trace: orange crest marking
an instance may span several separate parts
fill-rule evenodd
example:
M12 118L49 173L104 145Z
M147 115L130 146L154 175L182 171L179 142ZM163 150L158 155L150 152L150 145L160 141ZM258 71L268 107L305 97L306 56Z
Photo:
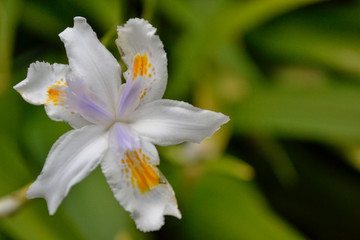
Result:
M125 154L126 159L122 159L122 163L126 164L125 172L128 173L129 169L131 170L130 177L131 182L133 188L137 187L142 194L147 192L160 183L160 178L157 172L154 170L155 166L153 165L149 165L148 162L150 159L149 157L142 153L142 149L139 149L139 153L137 150L126 153ZM127 174L126 177L129 177L129 175Z
M144 77L148 74L148 70L151 66L151 62L150 64L149 61L147 54L145 53L144 55L140 56L140 54L137 54L134 60L133 65L133 76L132 80L134 81L137 76L144 76ZM148 75L151 76L151 74Z
M63 98L65 94L65 91L63 90L51 88L49 88L47 92L48 94L48 99L46 104L52 104L57 105L65 100Z
M61 89L63 87L68 85L62 77L60 80L55 81L55 84L49 87L47 91L48 97L46 104L60 105L58 104L64 102L65 92L65 91Z

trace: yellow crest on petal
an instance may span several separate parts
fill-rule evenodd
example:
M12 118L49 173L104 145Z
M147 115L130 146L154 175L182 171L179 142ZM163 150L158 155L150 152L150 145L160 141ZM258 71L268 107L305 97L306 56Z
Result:
M66 94L62 87L67 86L67 83L63 80L65 79L61 79L57 81L56 80L55 84L48 87L47 92L48 98L45 104L50 104L57 105L63 102Z
M160 183L160 178L159 174L155 170L155 165L149 165L148 161L151 159L143 153L141 148L138 150L132 151L125 153L125 159L122 159L122 163L125 164L125 168L126 176L128 179L130 176L130 180L133 188L137 187L142 194L147 192Z
M132 59L133 65L133 73L132 80L134 81L137 76L142 76L146 78L151 78L155 69L153 68L151 69L152 64L150 62L148 57L146 53L142 55L141 55L138 53L135 58L136 59Z

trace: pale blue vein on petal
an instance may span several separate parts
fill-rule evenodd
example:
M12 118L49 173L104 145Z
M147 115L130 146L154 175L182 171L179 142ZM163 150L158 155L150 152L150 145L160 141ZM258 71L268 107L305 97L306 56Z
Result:
M118 154L122 154L128 150L134 150L140 148L140 141L138 137L135 132L131 131L131 129L125 124L117 122L113 126L111 134L112 138L112 140L111 138L113 145L112 146Z
M140 101L140 93L145 87L145 83L144 78L139 76L133 81L128 81L125 85L122 95L117 108L117 119L119 120L123 120L139 105Z
M106 124L112 122L114 118L112 114L107 111L105 107L101 106L97 99L94 99L91 95L89 91L81 81L77 80L78 81L69 81L68 85L66 102L70 110L73 110L80 113L85 119L95 124Z

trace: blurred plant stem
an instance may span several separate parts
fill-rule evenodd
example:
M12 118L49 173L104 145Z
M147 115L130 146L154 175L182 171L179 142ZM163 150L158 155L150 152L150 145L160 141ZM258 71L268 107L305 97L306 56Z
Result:
M26 198L26 193L31 183L18 190L9 195L0 198L0 219L10 216L14 214L22 208L27 202L32 201Z
M3 93L8 85L11 78L12 54L15 36L16 28L18 22L19 12L21 1L19 0L1 0L0 3L0 95Z
M110 29L109 30L104 36L100 39L102 44L106 47L110 47L108 46L113 43L113 41L114 43L117 36L116 34L117 32L117 26L115 26Z
M143 1L144 7L144 11L143 9L142 15L141 17L149 21L151 21L152 18L154 14L157 3L157 0L145 0Z
M257 135L251 138L270 165L279 181L283 187L289 187L296 183L298 179L298 175L295 168L288 155L282 146L276 141L269 137L262 135Z

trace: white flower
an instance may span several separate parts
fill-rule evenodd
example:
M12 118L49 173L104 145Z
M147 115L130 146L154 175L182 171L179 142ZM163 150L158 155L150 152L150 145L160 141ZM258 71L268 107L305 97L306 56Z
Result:
M28 103L39 105L43 103L49 117L54 120L68 122L74 129L61 136L53 146L49 153L42 171L35 182L31 185L27 193L28 198L42 197L46 199L50 215L54 214L71 187L83 179L100 164L115 197L124 208L130 212L138 228L143 231L158 230L164 223L164 215L171 215L181 218L173 190L165 178L156 167L159 163L159 157L154 144L165 146L180 143L185 141L198 142L211 135L230 119L223 114L200 109L183 102L161 99L167 84L167 58L161 41L155 34L156 29L143 19L131 19L122 27L118 27L118 38L116 42L123 55L123 59L129 68L124 74L127 83L121 84L121 68L117 61L107 49L100 43L95 34L84 18L77 16L74 20L74 27L65 29L59 36L64 43L69 61L69 65L36 62L30 65L27 78L14 87Z

